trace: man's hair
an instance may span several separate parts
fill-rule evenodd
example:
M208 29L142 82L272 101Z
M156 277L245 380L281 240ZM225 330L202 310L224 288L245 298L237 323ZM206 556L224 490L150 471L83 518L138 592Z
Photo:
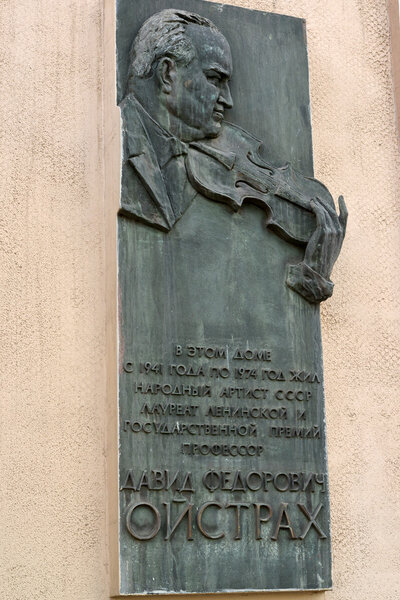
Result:
M195 55L195 49L190 39L186 34L187 25L197 25L210 28L213 32L218 32L217 27L209 20L197 14L177 9L168 9L156 13L146 20L140 29L132 45L130 56L129 81L133 77L146 78L152 75L154 65L163 57L173 58L177 63L185 65L189 64Z

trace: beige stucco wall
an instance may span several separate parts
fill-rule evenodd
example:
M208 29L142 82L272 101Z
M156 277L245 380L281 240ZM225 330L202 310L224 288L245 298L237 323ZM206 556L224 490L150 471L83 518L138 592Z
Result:
M113 2L98 0L4 0L0 3L1 93L0 145L1 185L0 230L0 378L1 390L0 437L1 466L0 505L0 597L6 600L107 600L110 568L107 527L106 456L113 441L110 429L117 400L110 394L116 383L110 358L114 345L114 232L118 152L117 112L113 109ZM326 600L394 600L400 597L399 474L399 223L400 169L392 71L400 61L391 61L388 12L385 0L230 0L232 4L307 18L316 174L335 194L344 193L350 213L347 237L334 277L337 283L334 297L322 308L332 512L334 591L325 594ZM314 594L270 594L268 600L310 599Z

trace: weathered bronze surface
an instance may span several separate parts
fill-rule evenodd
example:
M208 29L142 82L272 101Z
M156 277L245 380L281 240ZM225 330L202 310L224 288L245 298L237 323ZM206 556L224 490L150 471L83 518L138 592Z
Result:
M339 199L340 215L326 187L313 178L307 64L304 23L297 19L193 0L183 2L119 0L117 17L118 89L123 131L123 156L119 226L120 336L120 550L121 594L163 591L188 593L239 590L324 589L331 586L328 496L321 341L318 304L332 294L331 270L342 246L347 216L343 199Z

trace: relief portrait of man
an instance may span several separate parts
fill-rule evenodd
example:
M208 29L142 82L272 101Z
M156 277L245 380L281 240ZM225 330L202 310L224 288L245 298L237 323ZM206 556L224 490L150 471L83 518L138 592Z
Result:
M265 211L266 226L286 241L304 247L304 257L301 263L287 266L286 284L310 303L318 303L332 296L331 271L340 251L346 230L347 212L343 198L339 197L339 215L329 191L317 180L303 176L287 164L280 167L270 164L261 149L262 143L251 133L228 121L228 114L234 103L229 84L233 69L231 51L228 41L211 21L197 14L181 10L168 9L155 14L145 21L132 44L126 94L120 105L123 125L123 152L121 214L168 233L200 194L211 201L225 203L234 211L239 211L244 202L254 203Z

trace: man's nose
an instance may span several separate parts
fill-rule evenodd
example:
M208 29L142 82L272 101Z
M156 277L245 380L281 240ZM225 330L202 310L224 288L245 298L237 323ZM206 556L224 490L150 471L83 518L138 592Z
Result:
M233 107L233 102L228 82L225 82L221 88L220 94L218 100L221 104L223 104L225 108L229 108L228 109Z

